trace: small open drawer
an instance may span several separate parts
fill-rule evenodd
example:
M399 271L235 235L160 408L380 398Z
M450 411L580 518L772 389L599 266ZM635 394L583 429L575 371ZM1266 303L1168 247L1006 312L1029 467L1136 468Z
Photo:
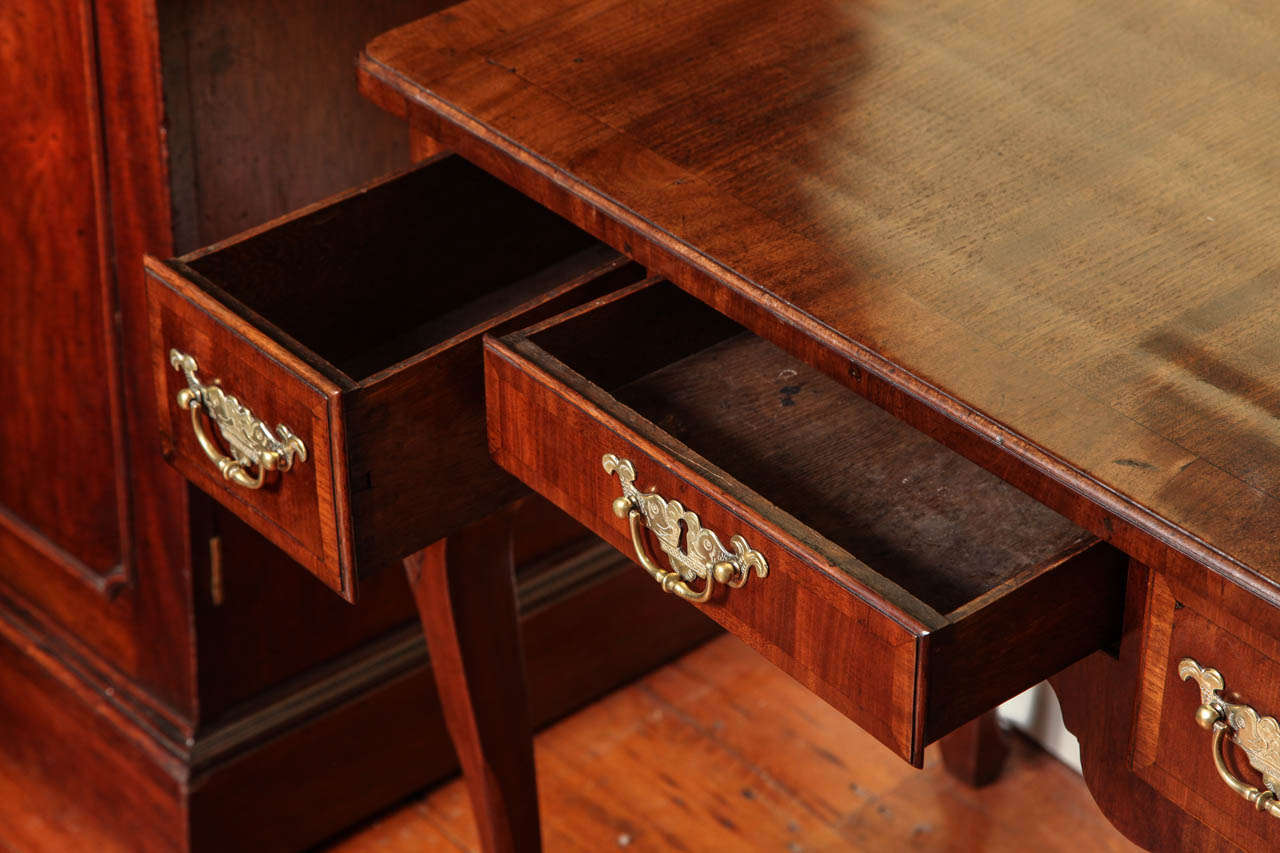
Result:
M919 765L926 744L1119 636L1126 562L1124 556L1004 482L665 282L645 282L501 339L486 338L485 366L490 448L499 463L641 564L669 591L697 601L713 617L902 756Z
M168 262L147 258L148 298L161 438L165 454L184 476L212 495L349 600L355 600L356 574L404 556L518 496L522 487L489 460L484 435L480 336L487 331L519 327L639 278L639 268L565 221L458 157L444 157L402 174L318 204L221 243Z

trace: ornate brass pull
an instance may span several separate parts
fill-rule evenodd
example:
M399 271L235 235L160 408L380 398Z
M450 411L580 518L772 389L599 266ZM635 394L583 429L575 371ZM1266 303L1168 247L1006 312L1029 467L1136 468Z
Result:
M633 462L607 453L602 460L606 474L617 474L624 494L612 502L613 511L620 518L627 519L637 559L664 590L694 602L705 602L710 598L716 583L740 589L746 582L752 568L761 579L769 574L765 556L749 547L743 537L735 534L729 541L732 550L726 549L714 531L703 528L697 515L674 500L670 501L652 492L642 493L635 486L635 472ZM654 534L672 566L670 570L663 569L650 555L643 534L645 525ZM700 590L690 585L700 579L704 581ZM686 548L679 547L683 531Z
M1224 679L1217 670L1203 668L1194 659L1184 658L1179 663L1178 671L1182 680L1194 679L1201 690L1201 703L1196 712L1196 721L1202 727L1213 732L1211 747L1216 769L1222 779L1231 789L1251 803L1256 809L1280 817L1280 740L1280 725L1274 717L1260 715L1252 707L1227 701L1218 692L1224 690ZM1243 750L1251 765L1262 774L1265 788L1261 789L1247 784L1235 776L1227 765L1222 750L1222 741L1229 730L1236 745Z
M178 392L176 399L181 408L190 412L193 431L203 451L225 479L248 489L258 489L264 484L266 471L290 471L295 459L305 461L307 457L305 444L283 424L277 426L278 437L235 397L224 393L216 379L205 385L195 376L198 366L195 358L172 348L169 354L170 363L174 369L184 374L188 387ZM200 414L201 408L206 412L229 447L232 455L226 456L205 432ZM255 466L257 474L249 474L249 468Z

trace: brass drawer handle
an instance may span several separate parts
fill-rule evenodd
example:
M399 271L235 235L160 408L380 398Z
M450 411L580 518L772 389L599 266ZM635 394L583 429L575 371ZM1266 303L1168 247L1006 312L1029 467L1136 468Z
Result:
M760 578L768 575L768 565L764 556L750 548L743 537L735 534L729 541L732 550L726 549L714 531L703 528L697 515L674 500L669 501L653 492L642 493L635 486L635 470L632 462L607 453L602 460L606 473L618 475L624 495L613 501L612 508L617 517L627 519L637 559L664 590L694 602L706 602L710 597L717 582L736 589L744 585L753 567ZM672 568L666 571L650 556L643 534L645 525L653 533ZM700 579L704 581L700 590L690 585ZM685 548L680 547L683 531Z
M1184 658L1179 663L1178 671L1182 680L1194 679L1201 690L1201 703L1196 712L1196 721L1200 726L1213 732L1212 746L1214 762L1219 775L1229 787L1252 804L1258 810L1280 817L1280 740L1280 726L1275 717L1261 716L1251 706L1229 702L1219 694L1225 687L1223 677L1217 670L1202 668L1194 659ZM1229 730L1236 745L1243 750L1252 766L1262 774L1265 788L1259 789L1240 780L1231 772L1222 753L1222 741Z
M196 377L197 363L193 357L176 349L170 349L169 360L174 369L184 374L188 387L178 392L176 399L181 408L190 412L193 431L203 451L225 479L248 489L259 489L264 483L266 472L275 470L290 471L295 459L305 462L307 455L304 443L283 424L277 426L278 438L263 421L254 418L252 412L234 397L224 393L216 378L206 385ZM201 408L206 412L229 447L232 455L225 456L205 431L200 414ZM249 474L250 467L256 467L256 474Z

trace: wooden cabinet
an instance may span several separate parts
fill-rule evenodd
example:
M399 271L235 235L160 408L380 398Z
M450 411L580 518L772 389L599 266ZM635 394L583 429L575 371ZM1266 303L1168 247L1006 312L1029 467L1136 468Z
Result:
M0 685L0 845L26 849L289 849L312 844L452 770L453 758L433 696L429 665L403 574L379 570L395 547L361 561L360 604L352 608L226 508L190 488L163 460L162 427L183 453L191 425L161 420L143 258L182 255L412 164L407 129L359 97L352 63L360 46L378 32L441 7L434 2L233 2L104 0L61 4L6 3L0 11L0 271L0 398ZM528 501L517 511L514 544L537 720L548 720L708 635L714 627L669 605L546 503ZM567 626L612 618L629 624L630 639L605 642L590 659L580 655ZM250 239L190 262L196 276L235 292L235 278L212 269L261 243ZM242 279L238 298L252 305L271 285ZM304 316L318 316L306 299L325 300L292 281ZM239 367L202 360L200 377L217 368L230 383ZM480 399L479 339L466 347L476 365L473 398ZM247 402L269 409L286 398L272 390ZM482 448L483 424L477 416L465 433ZM332 560L333 580L355 563Z
M0 561L9 582L23 584L29 594L40 595L37 583L16 577L30 560L18 556L36 550L50 568L105 594L129 581L125 461L122 457L121 390L113 277L109 268L110 242L97 85L92 3L52 4L25 2L6 3L0 15L0 158L6 182L0 198L0 257L4 258L4 286L0 290L0 335L10 356L0 360L0 394L6 412L0 420L0 553L12 557Z
M113 130L107 105L120 103L120 92L109 85L110 51L127 45L102 40L121 21L119 15L101 15L93 3L48 4L17 2L0 9L1 161L0 240L0 327L5 355L0 360L0 393L6 404L0 423L0 585L12 631L34 623L81 666L106 681L120 679L119 696L167 725L184 712L193 682L181 571L157 577L156 565L184 565L183 492L133 441L137 423L123 306L131 292L116 266L125 245L110 189L121 152L108 146ZM144 228L130 230L131 240L153 239Z

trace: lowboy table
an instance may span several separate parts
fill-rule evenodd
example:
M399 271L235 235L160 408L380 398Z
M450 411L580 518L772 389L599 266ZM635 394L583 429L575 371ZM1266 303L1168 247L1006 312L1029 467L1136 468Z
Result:
M911 761L931 741L1032 679L1049 675L1082 746L1086 780L1106 815L1132 840L1154 849L1275 849L1280 832L1280 672L1280 15L1269 5L1220 2L813 2L473 0L375 39L359 62L363 92L428 135L675 284L647 283L530 331L486 341L490 447L500 463L643 563L663 586L700 606ZM1093 546L1010 500L987 512L958 501L929 529L893 510L919 501L900 480L866 475L888 451L890 427L854 405L865 398L1101 540ZM910 475L981 492L986 480L938 461ZM1053 542L1040 551L1007 528L1021 526ZM899 560L909 547L938 561L904 568ZM972 563L991 569L993 577L961 577ZM906 545L877 525L911 529Z
M1024 688L1049 677L1081 742L1086 781L1105 813L1130 839L1151 849L1276 849L1280 842L1280 634L1280 12L1268 5L1189 0L883 3L789 0L471 0L376 38L358 61L362 92L409 123L421 147L459 154L235 241L151 269L159 401L179 400L168 429L176 465L211 492L236 486L223 499L348 599L361 567L439 542L408 560L450 722L488 849L536 849L538 824L507 556L496 551L504 516L475 521L520 493L491 460L630 556L661 586L742 638L908 761ZM202 411L237 411L205 377L211 368L285 414L249 463L204 441Z

